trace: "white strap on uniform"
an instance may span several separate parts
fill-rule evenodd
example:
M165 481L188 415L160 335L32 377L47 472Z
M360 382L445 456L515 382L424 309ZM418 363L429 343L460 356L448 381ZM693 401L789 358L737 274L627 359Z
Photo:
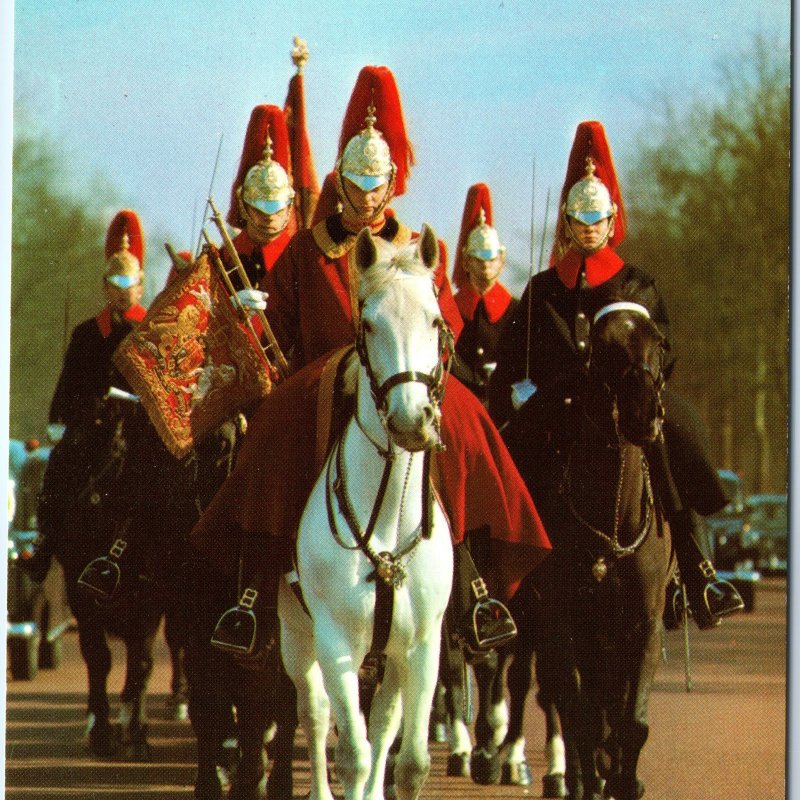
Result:
M595 323L604 316L615 311L631 311L642 315L649 319L650 313L646 307L638 303L623 301L619 301L604 306L594 315L593 322Z

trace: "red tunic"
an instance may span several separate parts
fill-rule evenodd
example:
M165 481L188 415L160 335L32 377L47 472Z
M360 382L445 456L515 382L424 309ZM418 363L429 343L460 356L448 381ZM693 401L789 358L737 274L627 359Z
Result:
M353 343L355 298L351 294L349 256L355 236L336 243L330 236L332 227L324 221L310 230L298 231L268 277L269 296L267 316L282 347L294 342L293 367L304 367L273 389L250 419L247 434L235 468L193 531L191 540L223 571L234 572L239 548L230 546L243 532L277 536L271 547L263 549L260 568L265 569L283 560L320 467L314 463L317 397L320 372L331 350ZM520 580L542 560L551 547L532 500L487 412L471 392L452 377L448 380L443 408L442 438L446 448L438 457L442 494L456 543L462 540L465 532L488 524L496 556L492 579L500 596L512 596ZM443 317L459 332L461 321L446 276L443 262L436 272ZM387 238L400 245L417 236L396 222L389 227Z

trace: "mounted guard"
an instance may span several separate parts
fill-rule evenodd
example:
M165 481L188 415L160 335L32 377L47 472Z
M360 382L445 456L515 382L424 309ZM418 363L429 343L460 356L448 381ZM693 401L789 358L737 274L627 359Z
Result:
M526 404L525 415L537 433L524 448L515 448L518 464L525 463L526 480L545 515L549 501L542 489L548 485L555 458L567 451L577 426L580 393L591 353L590 342L592 320L608 295L634 275L641 277L644 286L654 285L653 279L636 266L625 263L615 250L624 238L626 226L625 210L608 142L602 124L592 121L578 125L561 194L561 209L549 268L531 279L503 342L490 389L490 411L498 426L513 419ZM703 629L719 624L721 617L743 608L742 600L730 582L719 580L711 563L698 544L693 513L711 514L727 502L702 436L685 401L665 387L663 397L666 410L664 433L647 450L658 496L669 521L681 575L697 625ZM669 322L663 301L657 293L648 303L648 313L664 334L669 355ZM673 363L671 357L663 372L669 376Z

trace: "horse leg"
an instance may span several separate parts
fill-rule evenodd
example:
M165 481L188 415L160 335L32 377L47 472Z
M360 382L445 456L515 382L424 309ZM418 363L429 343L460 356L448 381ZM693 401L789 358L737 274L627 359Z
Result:
M237 768L230 789L229 797L233 800L260 800L266 795L266 768L264 746L264 736L268 723L268 713L269 709L265 691L267 679L260 670L249 670L235 665L228 673L229 677L237 682L235 705L236 703L239 759Z
M403 705L403 722L401 747L397 757L395 769L395 787L398 800L416 800L430 769L430 757L427 744L427 734L432 701L437 678L437 667L439 660L440 636L438 632L419 644L399 666Z
M297 698L297 717L305 733L309 752L311 788L309 800L334 800L328 780L327 739L330 723L330 702L323 683L321 669L316 657L311 619L302 608L297 598L285 582L281 581L279 588L278 604L281 627L280 635L282 659L287 673L296 688Z
M123 741L130 759L138 761L150 760L152 754L147 738L148 731L146 706L148 685L153 668L153 649L160 622L160 615L150 621L149 629L144 633L126 637L126 676L121 697L120 721L123 732Z
M335 753L336 770L345 791L345 800L362 800L366 784L371 768L371 747L367 734L367 726L360 708L359 683L357 671L358 649L352 635L333 620L326 609L318 608L314 622L314 641L325 690L328 695L338 731L338 737ZM427 724L433 692L433 685L427 700L425 741L427 746Z
M80 651L87 669L88 688L87 719L86 733L90 751L97 756L109 756L114 753L116 745L114 733L109 721L109 713L110 709L107 691L107 681L111 668L111 654L102 620L95 612L79 612L75 613Z
M273 717L276 724L276 733L269 746L272 762L267 785L267 800L291 800L293 793L293 785L292 764L295 734L298 725L296 691L294 685L284 671L282 665L278 663L279 675L277 682L280 690L276 692L272 703Z
M517 638L508 650L501 653L502 662L510 661L505 674L509 697L508 724L505 738L500 747L501 772L500 782L505 785L530 785L532 777L525 753L526 742L523 733L523 728L526 700L532 684L532 666L534 647L534 639L529 626L523 624L528 615L518 615L520 619L519 629Z
M473 667L478 687L479 705L475 728L476 744L470 759L470 772L474 782L485 785L500 783L500 761L498 751L508 729L508 711L502 692L502 664L497 651L492 651L474 661Z
M171 709L173 719L180 721L188 719L188 686L184 662L185 656L183 622L180 618L180 610L175 602L169 600L166 605L164 616L164 637L169 651L171 666Z
M399 730L402 710L399 681L396 667L393 661L387 660L383 678L373 697L369 720L369 737L372 748L372 764L365 791L365 800L383 800L389 753ZM394 774L390 783L394 785Z
M613 739L618 748L619 756L618 774L609 779L608 791L617 800L637 800L644 795L644 785L637 775L638 761L649 734L648 709L651 690L660 658L662 617L660 613L652 612L647 622L641 638L637 637L624 657L632 664L632 674L626 698L613 731Z
M440 679L445 691L444 700L445 712L448 722L448 738L450 754L447 761L446 772L448 776L470 777L469 765L472 743L470 732L465 720L465 703L468 689L465 685L465 679L469 679L465 666L464 656L460 646L451 641L446 629L446 621L442 628L442 638L440 654Z
M560 717L555 702L544 697L540 690L537 694L537 702L545 717L545 746L546 772L543 778L543 798L564 798L566 794L565 774L566 770L566 753Z

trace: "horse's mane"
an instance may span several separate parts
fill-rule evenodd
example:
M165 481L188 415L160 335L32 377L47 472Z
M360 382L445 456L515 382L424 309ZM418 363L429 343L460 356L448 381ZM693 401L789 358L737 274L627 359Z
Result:
M373 293L378 290L401 274L423 276L431 276L430 272L419 256L419 251L416 241L398 248L382 239L376 237L375 241L378 248L379 260L368 269L361 273L358 291L358 299L362 302Z

